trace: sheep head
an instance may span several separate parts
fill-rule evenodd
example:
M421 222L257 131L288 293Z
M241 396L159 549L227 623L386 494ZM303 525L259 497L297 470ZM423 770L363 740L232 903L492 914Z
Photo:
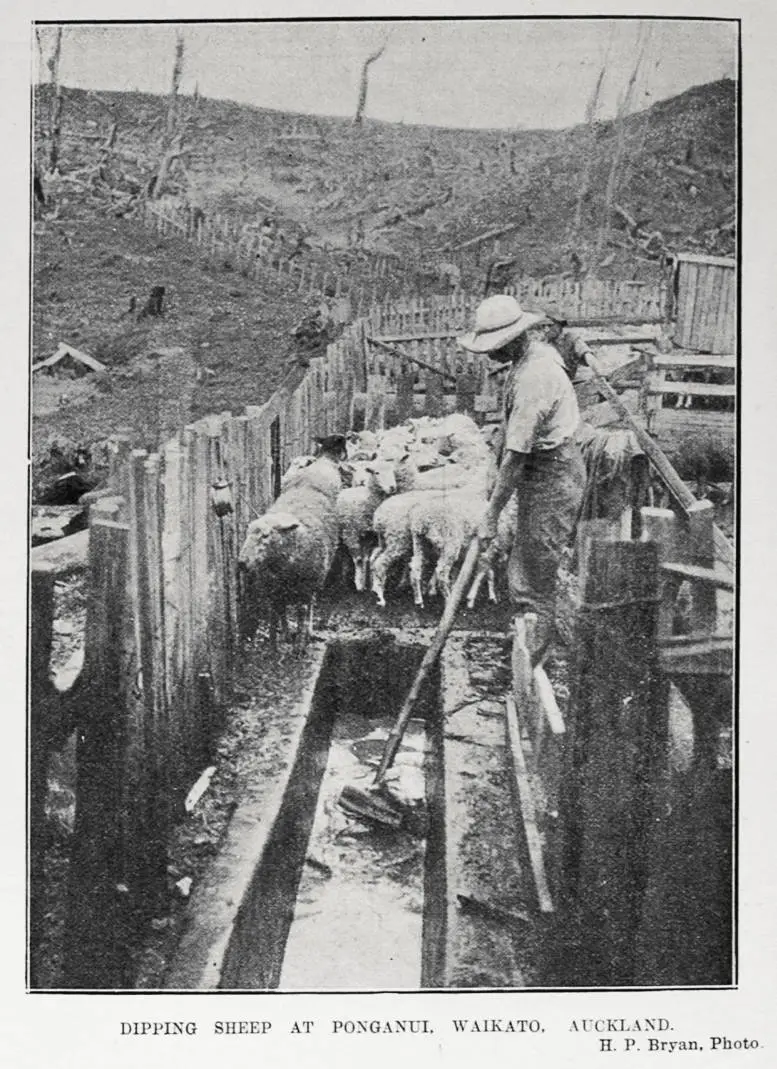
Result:
M373 461L366 465L366 471L373 480L378 489L386 496L395 493L397 488L395 466L394 462L384 461Z

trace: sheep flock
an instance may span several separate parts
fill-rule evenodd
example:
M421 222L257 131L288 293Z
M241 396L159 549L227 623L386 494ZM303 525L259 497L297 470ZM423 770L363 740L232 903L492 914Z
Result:
M449 596L455 570L479 524L496 474L496 456L475 422L466 415L455 413L439 418L421 417L382 431L362 431L320 440L318 455L295 457L282 479L280 495L267 512L249 525L239 559L245 593L244 634L251 634L263 609L268 614L271 641L275 643L279 626L285 635L287 607L297 608L296 642L301 649L312 632L315 597L325 585L336 557L347 561L348 579L359 592L373 592L379 606L409 582L416 606L423 606L425 596ZM494 567L509 555L515 523L515 501L504 512L497 537L480 560L467 600L471 608L485 579L491 600L495 600Z

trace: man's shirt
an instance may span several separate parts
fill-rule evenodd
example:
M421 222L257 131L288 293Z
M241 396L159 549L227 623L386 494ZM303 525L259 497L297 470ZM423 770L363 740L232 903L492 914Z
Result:
M534 340L526 354L513 366L506 379L504 393L505 448L521 453L544 452L555 448L574 437L580 423L580 414L576 396L560 355L554 347L544 342Z

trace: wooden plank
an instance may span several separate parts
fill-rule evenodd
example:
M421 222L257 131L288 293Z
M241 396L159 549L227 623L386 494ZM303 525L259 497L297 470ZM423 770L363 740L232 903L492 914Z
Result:
M732 635L719 635L703 633L669 638L660 643L660 658L662 669L669 675L688 675L692 676L709 675L730 678L733 674L734 654Z
M693 582L709 584L719 589L733 591L735 587L731 575L724 575L711 568L690 564L671 562L662 562L661 567L662 571Z
M655 367L666 369L700 368L709 369L723 369L736 371L738 362L735 355L721 355L715 354L709 355L688 353L668 356L652 354L652 362Z
M680 393L693 396L724 397L737 397L737 387L733 384L723 384L688 382L666 381L652 381L648 389L648 393L661 394L675 394Z
M724 257L712 256L704 254L680 253L675 253L675 260L680 264L690 264L713 265L729 268L736 268L736 259L729 257Z
M694 264L684 264L679 267L678 284L678 291L679 309L682 317L678 317L675 339L676 344L686 348L693 348L692 337L692 329L695 306L695 298L697 278L697 270Z
M512 770L517 802L520 807L520 813L540 912L547 915L554 912L554 906L546 875L542 844L538 828L528 770L523 749L516 705L512 694L505 697L506 720L508 747L512 760Z
M681 343L692 349L696 349L695 333L698 311L698 296L701 279L700 275L701 267L696 264L685 264L685 270L687 274L688 298L688 305L686 325L686 340Z

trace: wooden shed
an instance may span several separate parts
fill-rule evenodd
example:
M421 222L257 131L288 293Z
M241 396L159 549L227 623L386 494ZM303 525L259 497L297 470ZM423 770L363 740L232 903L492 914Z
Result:
M732 355L736 353L737 303L736 259L683 253L676 256L674 285L676 321L674 341L680 348L704 353Z

